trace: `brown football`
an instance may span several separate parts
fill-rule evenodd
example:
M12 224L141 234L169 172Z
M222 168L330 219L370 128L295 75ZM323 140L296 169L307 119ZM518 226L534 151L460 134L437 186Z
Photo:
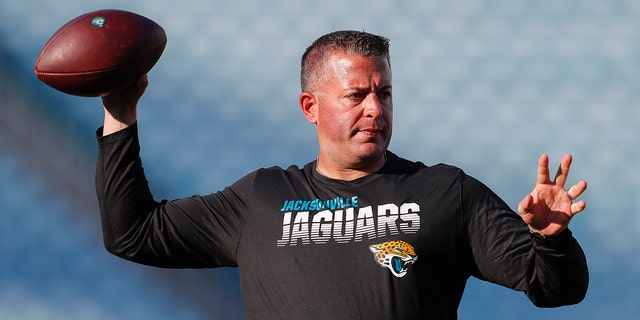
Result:
M130 85L141 75L150 71L162 54L166 45L167 39L164 29L153 21L143 16L123 10L100 10L84 14L70 21L57 30L44 46L37 59L34 68L36 76L46 84L60 91L73 95L91 97L104 96Z

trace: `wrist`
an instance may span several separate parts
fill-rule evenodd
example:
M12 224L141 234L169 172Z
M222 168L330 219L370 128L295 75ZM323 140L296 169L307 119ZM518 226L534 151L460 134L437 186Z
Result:
M561 239L567 236L567 235L571 235L573 233L567 228L555 235L549 236L547 236L533 230L529 229L531 236L534 240L543 241L553 241Z
M136 122L136 112L134 108L125 113L119 113L111 111L105 108L104 124L103 129L103 135L108 135L115 132L122 130L132 125Z

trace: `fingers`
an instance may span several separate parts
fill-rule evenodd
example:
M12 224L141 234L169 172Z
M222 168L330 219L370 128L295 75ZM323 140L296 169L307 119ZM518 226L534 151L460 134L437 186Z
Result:
M574 215L578 213L583 211L586 207L586 202L584 201L579 201L571 204L571 211L572 215Z
M144 93L148 84L148 78L146 74L143 74L130 86L122 90L102 97L105 119L104 117L103 135L107 135L125 128L133 124L137 121L137 116L136 111L138 102Z
M549 170L548 166L549 160L548 155L544 154L540 156L538 164L537 179L537 183L540 184L551 184Z
M144 93L148 84L148 77L146 74L142 74L136 81L129 86L121 90L102 97L103 102L104 106L110 109L113 108L125 107L128 108L135 106L141 97Z
M581 181L570 187L567 191L567 196L571 202L571 217L582 211L587 207L587 203L582 200L573 202L575 199L582 195L582 194L587 188L587 181Z
M563 157L554 178L553 183L554 184L563 188L566 183L572 161L572 157L569 153L563 156ZM537 183L542 184L550 184L552 183L550 175L549 166L549 160L548 155L544 154L539 158L538 166Z
M587 183L585 181L581 181L566 190L567 195L572 202L571 206L571 214L574 215L582 211L586 208L586 201L579 201L573 202L577 198L581 196L587 187Z
M568 188L566 192L568 197L572 200L573 200L581 196L583 192L587 189L587 183L584 181L579 181L578 183L569 188Z
M555 184L559 186L564 188L564 186L567 180L572 160L572 156L568 154L565 154L562 159L556 174L554 181Z

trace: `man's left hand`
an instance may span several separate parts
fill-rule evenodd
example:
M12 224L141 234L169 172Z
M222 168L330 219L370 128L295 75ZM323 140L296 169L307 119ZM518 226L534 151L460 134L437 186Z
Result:
M562 159L554 180L551 182L549 170L549 160L547 155L542 155L538 163L537 182L533 190L518 204L518 210L523 220L529 227L531 231L544 236L552 236L557 235L568 227L569 223L573 216L585 209L586 205L585 201L573 201L577 198L586 190L588 184L584 181L580 181L566 190L565 186L573 156L567 154Z

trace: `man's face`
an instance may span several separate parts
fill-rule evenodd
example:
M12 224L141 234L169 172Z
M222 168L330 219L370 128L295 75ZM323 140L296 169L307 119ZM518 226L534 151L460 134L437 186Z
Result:
M351 168L370 165L371 162L380 160L389 144L391 138L393 105L392 100L391 70L386 60L382 59L373 60L362 56L342 54L336 54L325 64L325 82L317 84L315 92L316 101L315 112L315 118L309 120L316 123L320 149L320 157L326 160L335 161Z

